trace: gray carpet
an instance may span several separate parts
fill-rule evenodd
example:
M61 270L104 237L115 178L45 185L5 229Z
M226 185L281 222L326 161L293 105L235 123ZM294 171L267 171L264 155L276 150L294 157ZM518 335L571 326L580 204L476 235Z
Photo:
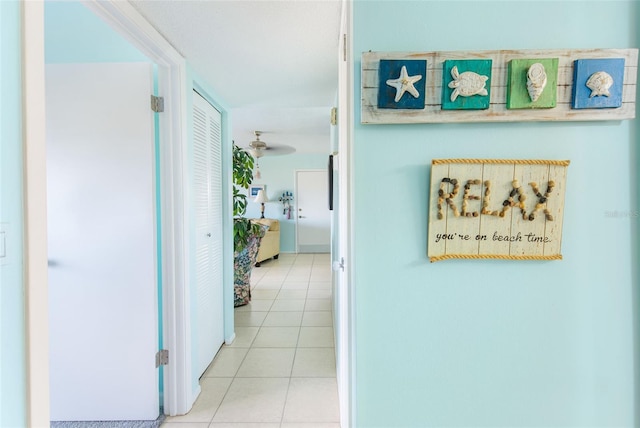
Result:
M52 421L50 425L51 428L159 428L166 416L162 415L153 421Z

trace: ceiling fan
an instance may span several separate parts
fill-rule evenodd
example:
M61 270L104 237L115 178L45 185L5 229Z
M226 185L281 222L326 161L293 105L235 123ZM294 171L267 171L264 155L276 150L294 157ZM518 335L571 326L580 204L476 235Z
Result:
M284 155L293 153L297 150L294 147L285 145L268 145L264 141L260 140L260 136L262 135L262 131L254 131L256 139L250 142L248 147L244 148L255 158L259 158L265 156L280 155Z

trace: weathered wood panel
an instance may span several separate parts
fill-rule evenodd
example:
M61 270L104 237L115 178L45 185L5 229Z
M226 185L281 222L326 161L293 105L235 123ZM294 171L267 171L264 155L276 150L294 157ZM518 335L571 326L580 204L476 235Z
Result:
M514 178L514 165L507 166L500 164L487 163L483 165L483 179L482 204L486 207L485 211L494 212L502 210L503 206L504 196L509 194L512 189L512 182ZM511 225L513 214L513 209L507 215L507 219L497 216L485 214L481 216L481 227L478 235L488 237L479 241L479 247L478 254L495 255L509 254L510 245L509 241L497 241L493 239L493 234L500 230L511 234ZM509 221L509 227L507 230L505 221Z
M635 115L636 89L638 74L638 49L578 49L576 50L512 50L468 52L460 51L450 51L415 53L367 52L362 54L362 113L361 122L365 124L480 122L545 121L580 121L633 119ZM617 108L591 109L572 109L573 64L576 59L624 58L625 62L622 106ZM508 70L509 61L513 59L533 59L536 58L558 58L557 102L556 107L547 109L511 109L506 109ZM486 110L442 110L442 100L443 62L449 59L492 59L492 69L490 99L490 107ZM378 108L377 103L379 81L378 68L380 59L410 60L415 59L427 59L425 108L415 110Z
M428 255L432 261L456 258L490 258L520 260L542 259L547 260L561 259L561 242L566 170L570 161L459 159L432 160L430 195L428 246Z

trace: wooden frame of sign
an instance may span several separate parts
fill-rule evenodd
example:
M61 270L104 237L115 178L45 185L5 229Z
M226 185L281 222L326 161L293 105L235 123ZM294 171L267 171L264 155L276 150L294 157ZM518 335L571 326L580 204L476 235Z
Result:
M462 159L432 160L429 210L428 255L431 262L455 258L470 259L548 260L561 260L561 241L566 172L570 161L538 160Z
M366 52L362 54L361 68L362 78L361 123L368 124L476 122L546 121L584 121L633 119L635 115L636 89L638 70L638 49L587 49L557 50L507 50L466 52L456 51L397 53L391 52ZM619 86L621 101L616 105L584 106L576 97L584 96L574 88L574 74L582 61L624 59L623 82L615 76L615 84ZM538 101L527 103L518 102L507 106L508 97L523 88L509 87L511 69L530 65L535 62L553 61L553 70L546 70L550 73L542 91L553 94L552 100L543 101L544 96ZM462 105L451 109L448 91L454 91L442 84L450 80L451 68L446 65L450 63L471 63L480 60L489 60L491 64L488 70L478 71L479 75L487 78L485 87L481 88L482 83L470 82L466 79L468 93L463 93L455 100ZM415 84L415 90L410 87L397 100L383 93L391 87L402 84L403 78L410 86ZM489 98L484 105L465 107L464 102L470 102L483 98ZM610 99L605 93L587 92L586 99L592 94L597 99ZM399 70L403 63L407 65L404 74ZM581 81L579 90L585 90L585 82ZM526 79L519 86L528 85ZM386 77L379 73L389 73Z

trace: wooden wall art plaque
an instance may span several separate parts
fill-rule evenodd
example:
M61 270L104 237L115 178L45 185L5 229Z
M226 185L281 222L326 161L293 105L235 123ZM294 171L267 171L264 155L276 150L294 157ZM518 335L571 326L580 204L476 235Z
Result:
M362 54L361 68L362 76L362 124L539 121L581 121L633 119L635 115L636 89L638 73L638 49L583 49L569 50L553 49L549 50L508 50L467 52L455 51L398 53L390 52L366 52Z
M429 210L428 253L431 262L455 258L470 259L548 260L561 260L561 242L566 173L570 161L543 160L458 159L432 160Z

